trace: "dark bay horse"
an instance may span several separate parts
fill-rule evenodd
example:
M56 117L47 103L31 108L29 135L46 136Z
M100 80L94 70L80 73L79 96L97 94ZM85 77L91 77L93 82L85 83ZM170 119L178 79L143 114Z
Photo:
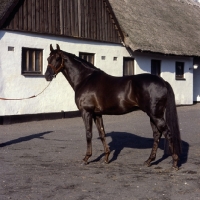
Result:
M62 72L75 92L75 102L82 115L86 130L87 150L83 160L86 165L92 154L92 123L94 119L96 125L102 142L104 147L105 157L105 161L107 164L110 151L105 139L105 133L102 116L103 114L112 115L119 115L128 113L134 110L136 106L146 113L150 118L150 122L153 132L154 142L150 156L145 163L148 167L155 159L159 141L163 133L169 144L169 149L172 155L173 161L173 168L178 169L178 162L181 151L181 141L174 95L172 88L168 82L157 76L149 74L143 74L121 77L117 77L111 76L84 60L70 53L65 52L59 49L61 48L57 44L57 49L53 49L52 45L50 45L50 55L48 58L48 64L45 76L46 80L51 81L60 72Z

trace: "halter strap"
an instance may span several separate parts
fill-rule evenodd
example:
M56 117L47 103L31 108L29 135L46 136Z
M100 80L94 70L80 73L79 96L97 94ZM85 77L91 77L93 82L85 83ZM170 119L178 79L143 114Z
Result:
M49 68L50 66L54 72L54 75L57 75L59 72L64 66L64 60L62 57L62 62L60 66L56 69L56 67L54 65L50 64L48 64Z

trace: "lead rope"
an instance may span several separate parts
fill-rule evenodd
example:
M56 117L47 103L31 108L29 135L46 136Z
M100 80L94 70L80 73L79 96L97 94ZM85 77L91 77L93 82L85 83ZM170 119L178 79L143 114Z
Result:
M39 93L36 95L31 96L26 98L1 98L0 96L0 100L24 100L34 98L38 96L44 92L49 86L51 82L51 80L48 85Z

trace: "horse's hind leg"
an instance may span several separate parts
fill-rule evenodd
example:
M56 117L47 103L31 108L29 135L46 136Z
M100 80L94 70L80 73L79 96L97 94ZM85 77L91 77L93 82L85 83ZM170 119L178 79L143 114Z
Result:
M153 135L154 141L151 153L147 161L146 160L144 164L148 166L150 166L152 161L154 161L155 160L158 147L160 139L162 135L158 130L153 121L150 119L150 123L153 131Z
M172 153L173 151L173 145L172 136L166 122L164 118L161 118L151 117L151 119L153 123L154 124L155 124L159 132L163 134L167 140L169 144L169 148ZM178 165L177 167L178 161L178 155L175 153L172 154L173 162L173 167L174 169L178 169ZM147 159L146 163L148 161ZM152 150L153 152L153 149Z
M82 112L82 117L85 125L86 133L87 149L86 154L83 160L86 165L88 163L88 159L92 156L92 114L84 110Z
M106 142L105 136L105 132L103 122L102 116L98 115L100 116L94 116L94 121L98 130L100 138L102 142L104 147L105 157L105 163L108 163L108 159L110 152L110 150Z

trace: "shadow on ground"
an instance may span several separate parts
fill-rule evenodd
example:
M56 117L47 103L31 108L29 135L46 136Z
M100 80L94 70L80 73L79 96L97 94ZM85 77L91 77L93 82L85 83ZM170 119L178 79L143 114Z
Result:
M0 147L3 147L11 145L16 144L23 142L29 141L36 138L41 139L43 139L43 136L52 132L54 131L46 131L48 132L44 132L31 135L23 137L18 138L13 140L7 141L9 142L2 143L1 142Z
M139 136L131 133L123 132L113 132L106 134L106 137L111 137L112 139L112 141L108 144L110 148L111 152L113 152L113 156L110 160L109 162L113 162L113 161L117 160L118 156L119 156L121 151L125 148L140 149L149 149L149 156L151 151L153 143L153 138L148 138ZM189 145L187 142L183 141L182 142L182 154L180 157L179 167L180 166L187 162L189 149ZM168 156L163 154L162 158L159 159L152 163L152 165L156 165L168 157ZM161 138L159 145L159 149L163 150L164 153L164 143L165 139L163 138ZM105 155L103 154L99 156L99 157L92 161L90 162L95 162L100 160Z
M113 157L109 160L110 163L116 160L120 154L120 153L124 148L141 149L149 149L149 154L150 154L153 143L153 138L147 138L135 135L135 134L124 132L113 132L106 134L106 137L111 137L112 141L108 144L110 148L111 152L113 152ZM41 139L43 139L43 136L52 132L54 131L46 131L48 132L44 132L22 137L3 143L0 144L0 147L3 147L24 142L29 141L36 138ZM180 166L185 163L187 162L189 149L189 145L186 141L182 141L182 155L180 156L180 160L179 164ZM156 165L168 157L168 156L164 155L159 159L152 163L152 165ZM164 151L164 138L161 138L159 145L159 148ZM90 161L92 162L96 162L100 160L104 155L105 154L101 154L99 157L94 160Z

